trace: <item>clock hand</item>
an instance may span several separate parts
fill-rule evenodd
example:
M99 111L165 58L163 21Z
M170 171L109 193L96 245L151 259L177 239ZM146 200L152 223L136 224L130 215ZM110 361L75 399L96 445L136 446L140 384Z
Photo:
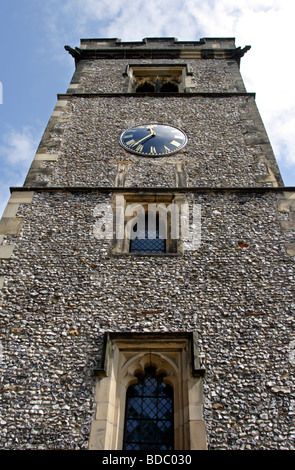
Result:
M146 136L140 140L132 144L132 148L133 147L141 142L146 139L152 137L156 135L154 131L152 131L151 134L150 134Z
M155 130L154 132L153 126L147 126L147 127L150 131L152 134L152 135L156 135Z

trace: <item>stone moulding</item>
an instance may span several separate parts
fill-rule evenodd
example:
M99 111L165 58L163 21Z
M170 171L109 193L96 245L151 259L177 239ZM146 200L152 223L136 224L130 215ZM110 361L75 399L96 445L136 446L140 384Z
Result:
M94 376L101 377L105 377L107 374L107 350L113 338L119 338L130 339L138 341L138 340L151 337L154 338L158 337L160 339L171 338L174 334L156 332L151 335L151 333L116 333L108 332L104 334L104 335L102 356L100 366L99 368L94 369ZM198 354L197 334L194 332L190 332L186 333L178 333L174 335L178 338L188 338L190 341L190 351L191 357L192 375L198 377L200 376L204 377L206 372L205 368L201 368L199 362L198 358Z
M252 187L242 187L234 186L236 187L218 186L202 186L164 187L128 187L106 186L51 186L45 187L41 186L27 187L11 187L9 191L30 192L37 192L41 191L48 192L62 192L60 191L69 192L100 192L98 193L120 192L129 193L133 192L138 193L142 192L159 193L187 192L198 193L212 193L216 192L241 193L257 193L261 194L272 193L284 193L295 192L295 187L276 187L270 186L266 187L262 186Z
M129 386L137 381L136 375L144 372L145 368L151 366L156 368L157 372L165 375L164 381L172 386L174 391L174 432L175 450L207 450L205 423L203 419L203 399L202 376L205 370L200 368L196 333L107 333L104 338L104 351L102 361L102 368L95 371L95 411L91 427L89 446L89 450L121 450L123 445L126 391Z
M68 45L64 46L65 50L74 58L76 66L79 61L93 59L97 60L105 58L109 59L132 58L139 58L143 59L148 58L183 58L236 60L239 65L240 60L251 47L248 45L243 48L235 46L235 38L202 38L198 41L179 41L175 38L160 38L146 38L139 42L121 42L119 38L107 39L81 39L80 47L73 48Z

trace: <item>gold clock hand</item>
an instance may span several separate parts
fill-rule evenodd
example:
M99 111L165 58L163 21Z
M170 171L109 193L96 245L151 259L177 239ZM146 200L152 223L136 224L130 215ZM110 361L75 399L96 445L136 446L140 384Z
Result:
M146 139L155 136L153 135L157 135L153 132L150 132L152 133L146 136L140 140L132 144L132 148L133 147L137 145L141 142Z
M155 130L154 132L153 126L147 126L147 127L150 131L152 135L156 135Z

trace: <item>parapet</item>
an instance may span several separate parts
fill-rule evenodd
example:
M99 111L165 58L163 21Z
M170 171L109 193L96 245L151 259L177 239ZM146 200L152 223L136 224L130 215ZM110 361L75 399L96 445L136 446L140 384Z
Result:
M176 38L168 37L154 37L150 38L145 38L141 41L129 42L122 42L121 39L113 38L81 39L79 48L72 49L69 45L64 48L78 61L84 59L123 59L121 58L153 59L168 58L173 59L184 58L207 59L233 59L239 61L242 56L250 49L250 45L243 48L235 46L235 38L202 38L198 41L180 41Z

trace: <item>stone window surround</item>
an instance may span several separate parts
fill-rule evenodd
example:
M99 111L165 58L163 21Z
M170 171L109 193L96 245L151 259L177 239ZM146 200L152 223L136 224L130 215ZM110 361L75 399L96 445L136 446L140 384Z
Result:
M104 361L103 368L96 371L95 396L95 410L90 433L89 450L122 450L125 418L125 405L127 388L137 381L136 374L143 373L145 368L149 366L156 367L156 374L165 373L164 381L172 386L174 391L174 432L175 450L207 450L205 423L203 419L203 380L204 370L200 369L198 356L197 341L197 335L192 333L109 333L105 336Z
M125 230L128 220L135 216L132 215L126 216L126 208L130 204L138 203L140 205L144 207L145 211L147 210L149 204L164 204L166 207L173 203L179 206L187 202L185 195L180 193L157 193L141 192L140 194L128 193L127 192L123 194L124 198L119 199L119 202L122 201L122 205L121 209L124 214L124 224ZM184 252L181 239L181 233L178 239L171 239L171 215L168 209L167 214L167 228L166 253L136 253L130 252L130 234L123 239L116 239L116 231L114 227L113 242L111 250L112 255L146 256L182 256ZM112 206L115 224L116 226L116 219L120 210L117 196L122 196L122 193L113 194Z
M136 91L137 86L146 81L154 82L158 78L164 81L170 81L178 86L178 93L185 93L191 91L196 86L192 83L191 76L193 75L188 65L189 64L150 64L129 64L122 76L126 79L124 92L133 93Z

